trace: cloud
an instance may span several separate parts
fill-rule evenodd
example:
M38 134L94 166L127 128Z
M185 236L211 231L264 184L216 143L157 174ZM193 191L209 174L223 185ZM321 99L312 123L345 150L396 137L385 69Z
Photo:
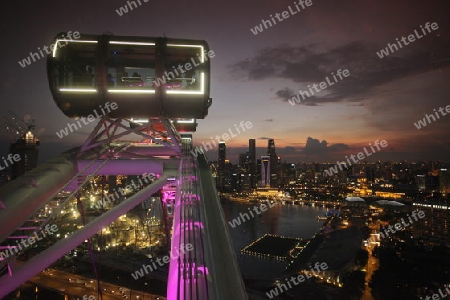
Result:
M334 97L317 97L313 95L309 94L309 98L306 94L303 96L301 96L298 91L295 95L294 91L289 88L285 87L284 89L276 91L275 94L275 99L280 99L285 102L287 102L290 100L294 101L295 104L309 106L318 106L321 104L329 102L336 102L340 100L340 98Z
M301 151L305 154L321 153L326 152L327 148L327 143L324 139L321 143L318 139L316 139L309 137L308 136L306 144L303 150Z
M268 140L273 138L267 137L259 137L258 140Z
M334 144L328 147L328 143L324 140L320 141L317 139L308 136L306 144L302 151L302 154L323 154L331 152L336 152L345 150L349 149L349 146L345 144L341 143Z
M353 41L324 50L318 43L305 46L297 46L283 45L265 48L258 51L253 58L237 62L231 65L231 73L238 72L247 74L249 80L256 81L267 80L277 78L286 79L293 83L293 87L285 87L275 91L275 98L285 102L297 95L299 90L308 91L308 85L317 84L326 81L327 76L333 84L320 92L303 99L299 104L311 106L336 102L359 102L370 99L370 93L374 88L390 82L416 74L420 74L429 70L431 59L433 63L433 68L439 68L448 65L447 54L442 50L444 46L450 49L450 40L443 39L440 43L433 42L429 39L423 41L422 45L415 47L409 46L381 59L375 54L387 45L376 45L360 41ZM336 77L337 83L333 78L333 73L340 69L348 69L351 76L342 78ZM432 59L429 53L433 53Z
M286 87L284 89L276 91L275 94L276 98L280 99L286 102L290 99L294 97L295 97L294 91Z
M347 145L343 143L336 143L338 144L334 144L328 147L328 151L333 152L337 152L347 150L351 148Z
M275 120L273 119L267 119L263 121L269 122L273 122Z

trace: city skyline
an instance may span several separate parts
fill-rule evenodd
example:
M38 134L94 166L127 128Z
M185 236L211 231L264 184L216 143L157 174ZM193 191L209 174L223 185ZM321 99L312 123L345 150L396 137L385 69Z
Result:
M383 147L380 148L380 144L375 150L374 145L369 144L363 145L359 148L355 147L347 150L346 152L336 151L335 154L327 158L316 156L319 159L301 159L301 154L299 155L298 153L294 155L285 149L280 149L275 146L276 152L282 163L329 163L346 162L351 161L350 165L354 165L369 162L375 162L379 161L386 162L399 162L403 161L416 162L434 161L437 162L450 163L450 159L409 159L405 158L397 159L392 159L388 152L382 153L387 144ZM227 155L225 158L235 165L239 162L239 155L249 152L249 146L236 147L230 146L226 142L222 141L221 143L225 143ZM255 141L255 151L257 160L267 155L267 144L269 139L265 140L261 140L259 144ZM211 161L218 161L218 148L207 149L208 151L208 156ZM310 138L307 142L319 145L325 145L317 140ZM360 159L356 158L359 153L364 153L364 158ZM307 151L314 151L314 146L311 146L311 150ZM204 144L196 146L201 148ZM335 147L340 147L340 145L336 145ZM378 139L375 143L380 142ZM252 138L248 140L256 140Z

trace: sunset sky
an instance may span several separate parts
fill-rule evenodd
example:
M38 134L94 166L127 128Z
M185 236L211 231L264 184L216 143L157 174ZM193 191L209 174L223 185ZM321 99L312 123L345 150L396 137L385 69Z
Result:
M312 0L312 5L255 35L249 30L274 15L295 7L294 0L266 1L168 1L151 0L121 16L115 11L128 2L121 0L66 0L62 1L48 0L39 2L20 0L9 2L2 19L0 64L5 74L0 78L1 111L5 113L9 110L22 117L30 115L35 119L37 135L41 141L41 158L46 159L83 142L94 125L87 127L62 139L54 134L72 121L56 107L48 87L45 58L23 68L17 63L44 45L49 45L56 34L63 31L97 34L111 32L116 35L161 36L206 40L216 56L211 61L213 103L205 120L200 120L194 139L197 144L227 132L241 121L252 121L253 128L227 142L230 158L234 162L237 153L246 151L249 138L255 138L259 154L265 154L268 138L275 139L278 154L288 161L328 161L343 160L345 155L358 153L365 146L377 140L386 140L389 146L370 158L382 160L419 159L449 161L450 145L450 116L444 116L419 130L413 124L441 107L450 106L450 2L442 0L432 1L400 0L324 1ZM286 102L301 90L306 91L309 85L318 84L338 69L348 69L350 76L293 106ZM376 52L415 32L422 33L422 37L383 58L378 57ZM3 130L0 156L7 154L7 144L11 138ZM423 36L421 29L428 22L436 22L439 28ZM217 153L211 153L209 158L214 159Z

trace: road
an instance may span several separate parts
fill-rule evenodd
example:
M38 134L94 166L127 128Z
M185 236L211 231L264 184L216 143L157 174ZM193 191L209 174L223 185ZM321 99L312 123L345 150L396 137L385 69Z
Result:
M369 285L373 274L378 268L378 259L372 255L372 248L370 248L369 250L368 248L369 256L366 268L365 287L363 295L363 300L372 300L374 299L372 295L370 286Z
M86 295L87 296L93 295L97 300L97 286L96 281L82 276L76 275L66 272L53 269L47 269L32 277L29 281L38 286L61 292L59 293L75 296L81 299ZM122 287L122 291L119 291L118 286L104 282L100 282L100 285L103 291L103 300L130 299L135 299L162 300L166 300L166 298L161 296L144 293L140 291L131 291L130 289ZM122 295L122 292L129 298L124 298Z

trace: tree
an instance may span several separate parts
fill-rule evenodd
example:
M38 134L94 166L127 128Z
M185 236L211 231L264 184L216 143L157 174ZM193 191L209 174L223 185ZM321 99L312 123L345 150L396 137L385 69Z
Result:
M369 256L368 251L367 251L363 249L358 249L356 253L355 260L355 264L358 266L362 267L366 265L368 261Z

